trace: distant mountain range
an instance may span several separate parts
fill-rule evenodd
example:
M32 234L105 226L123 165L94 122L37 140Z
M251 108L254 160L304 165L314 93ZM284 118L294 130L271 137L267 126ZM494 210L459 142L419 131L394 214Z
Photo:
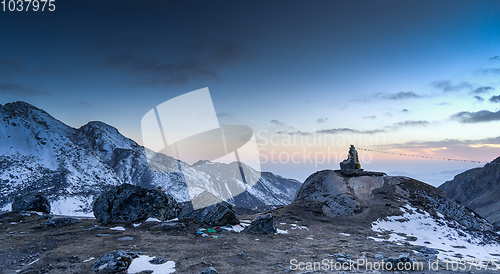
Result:
M444 183L439 188L447 194L486 219L491 223L500 227L500 156L494 160L481 168L475 168L464 172L455 176L453 180Z
M15 196L37 191L41 192L50 199L52 207L52 212L56 214L85 215L91 214L91 205L96 195L111 185L126 183L152 188L160 187L180 202L188 201L190 196L186 186L185 177L200 183L199 193L208 186L213 186L209 191L215 194L221 191L230 191L227 183L245 184L235 175L229 178L227 170L233 170L238 163L224 164L205 161L200 164L190 165L165 155L153 155L162 159L159 167L150 168L147 160L154 152L123 136L117 129L102 122L91 122L77 129L71 127L54 118L44 111L24 102L14 102L0 106L0 209L8 210ZM237 207L249 209L274 205L284 205L290 203L301 184L298 180L283 178L268 172L262 172L259 181L245 192L227 201ZM245 165L245 176L259 176L259 173ZM174 165L182 168L182 172L161 172L157 170L168 170Z

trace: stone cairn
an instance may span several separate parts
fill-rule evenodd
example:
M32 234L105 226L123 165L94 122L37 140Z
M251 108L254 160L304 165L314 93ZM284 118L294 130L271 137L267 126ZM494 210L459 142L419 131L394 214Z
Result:
M360 171L362 170L360 164L358 157L358 154L354 146L355 145L351 145L349 150L348 157L347 159L343 160L340 164L340 166L341 170L345 170L354 171L358 170Z
M382 176L386 175L386 174L382 172L364 171L361 167L360 162L358 158L358 154L354 146L355 145L351 145L349 150L348 157L347 159L343 160L340 164L340 170L336 170L336 172L340 172L343 175L348 177L359 176Z

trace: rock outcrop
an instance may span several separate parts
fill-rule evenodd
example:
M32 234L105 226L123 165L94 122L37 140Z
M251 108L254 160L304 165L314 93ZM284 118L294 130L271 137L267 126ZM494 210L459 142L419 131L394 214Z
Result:
M120 250L116 251L112 251L100 257L94 265L92 265L91 270L100 273L120 273L128 269L131 263L134 258L138 257L137 254Z
M324 170L315 173L306 179L296 195L295 202L305 200L317 202L321 208L321 214L332 217L366 213L368 217L376 219L392 215L398 215L401 207L407 204L425 211L434 216L441 214L448 220L453 221L469 230L480 231L493 231L493 226L454 200L438 189L419 181L407 177L395 176L358 176L354 177L344 176L340 171Z
M183 208L178 217L180 221L193 221L196 223L203 223L210 226L223 226L229 224L234 225L240 223L231 205L221 200L209 193L205 191L193 199L193 201L184 204Z
M20 195L15 198L12 205L12 210L16 212L31 211L46 213L50 213L51 209L50 204L47 198L40 193L38 193L34 195Z
M81 221L75 218L67 217L61 217L57 218L50 218L50 219L40 224L44 227L48 227L59 228L73 224L81 222Z
M98 221L105 224L110 223L130 223L145 220L149 218L156 218L162 221L175 218L178 216L180 209L178 203L169 195L160 190L152 190L141 187L128 184L112 187L98 196L93 206L94 215Z
M248 228L248 232L252 233L261 234L267 234L276 233L277 231L276 225L272 216L269 212L266 214L259 215L253 219L249 227Z
M207 268L199 274L219 274L219 273L216 269L212 267L209 267Z
M444 183L439 188L451 197L458 201L500 228L500 156L493 161L487 164L482 168L475 168L464 172L455 176L453 180Z

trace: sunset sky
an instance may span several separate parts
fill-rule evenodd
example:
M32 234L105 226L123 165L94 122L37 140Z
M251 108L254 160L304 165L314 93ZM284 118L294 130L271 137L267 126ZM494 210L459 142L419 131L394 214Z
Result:
M352 143L360 148L384 151L392 154L359 151L365 169L411 176L437 186L463 170L483 165L500 155L500 1L246 1L106 1L88 0L84 1L56 1L55 12L0 12L0 104L16 101L25 101L43 109L58 119L74 127L79 127L90 121L99 120L118 128L122 134L142 144L141 119L153 107L176 96L205 87L209 88L220 123L245 125L252 128L260 145L264 170L303 181L311 173L320 169L336 169ZM478 163L421 158L421 156L482 161ZM293 154L295 161L285 159ZM397 155L410 154L420 158Z

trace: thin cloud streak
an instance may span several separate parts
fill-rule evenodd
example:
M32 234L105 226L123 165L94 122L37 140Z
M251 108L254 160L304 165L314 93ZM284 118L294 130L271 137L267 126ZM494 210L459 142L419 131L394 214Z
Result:
M48 95L49 93L33 89L29 87L13 83L8 83L6 84L0 84L0 94L4 94L20 96L25 96L29 97L41 95Z
M386 131L384 130L357 130L349 128L335 128L331 129L328 129L318 130L314 133L323 134L333 134L346 133L365 134L371 134L382 133Z
M480 96L474 96L473 98L480 102L483 102L485 99Z
M495 88L491 87L492 86L483 86L478 88L477 88L470 92L473 94L480 94L487 93Z
M170 63L157 60L146 60L130 55L123 55L107 59L107 64L116 68L123 70L127 70L134 73L138 73L140 76L144 76L148 79L142 83L157 84L164 84L168 85L173 84L183 85L192 80L218 79L217 73L202 62L198 61L183 61L176 63L172 62Z
M362 130L355 129L351 128L337 128L325 129L317 130L313 132L295 131L291 131L287 132L283 131L278 132L279 134L300 135L304 136L308 135L321 134L365 134L370 135L380 133L385 133L389 130L396 130L405 127L425 127L431 124L427 121L417 121L409 120L407 121L399 122L385 127L384 129ZM274 120L274 124L282 123L281 122Z
M401 91L401 92L389 94L383 93L378 93L373 97L376 99L392 100L396 100L413 99L421 98L424 97L412 91Z
M316 120L316 122L321 124L322 123L323 123L327 122L328 118L320 118Z
M387 128L394 129L398 129L404 127L424 127L429 125L431 123L427 121L421 121L407 120L409 121L397 122L390 126L385 127Z
M494 137L475 140L469 140L447 139L436 141L416 141L408 142L400 144L394 144L383 146L381 147L389 147L399 149L427 149L447 147L461 147L479 144L493 144L497 145L500 144L500 136Z
M473 85L470 83L465 81L457 84L453 84L451 81L447 80L441 80L439 81L435 81L431 83L434 88L441 90L444 92L455 92L460 91L466 89L472 89Z
M488 100L491 102L496 103L500 103L500 95L495 95L497 96L493 96Z
M272 120L269 122L275 126L280 127L285 127L285 124L282 122L278 120Z
M23 72L25 71L25 67L23 62L22 61L17 59L1 58L0 61L0 73L17 72Z
M459 121L461 123L476 123L487 122L496 121L500 120L500 111L494 112L493 112L486 110L480 110L482 111L472 112L465 111L454 114L450 117L453 120Z

